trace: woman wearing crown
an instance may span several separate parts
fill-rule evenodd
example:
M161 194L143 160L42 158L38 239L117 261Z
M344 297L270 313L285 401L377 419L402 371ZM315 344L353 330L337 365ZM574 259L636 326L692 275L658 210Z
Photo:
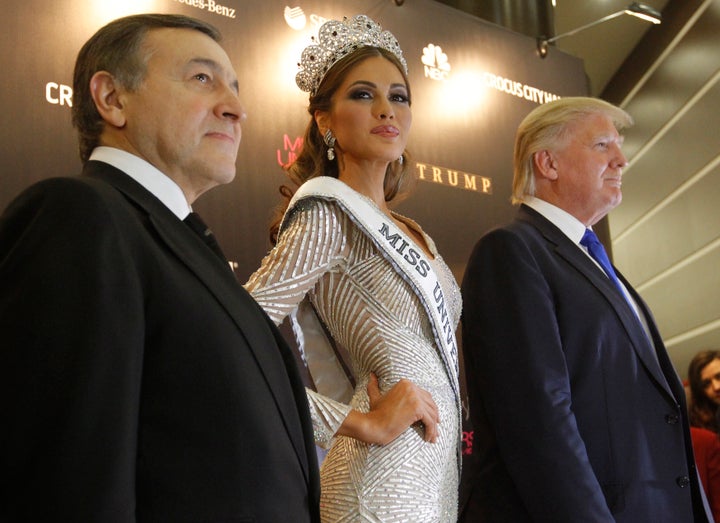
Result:
M457 356L454 334L462 305L456 282L430 239L414 221L390 211L389 204L403 192L411 176L405 150L412 119L406 61L395 38L366 16L359 15L349 20L327 22L320 29L318 40L303 52L296 83L310 94L310 119L299 158L287 170L298 188L292 195L286 187L284 193L288 198L271 233L275 246L245 286L277 324L289 314L315 387L307 392L317 443L329 450L321 468L321 515L323 521L446 522L456 521L460 426Z

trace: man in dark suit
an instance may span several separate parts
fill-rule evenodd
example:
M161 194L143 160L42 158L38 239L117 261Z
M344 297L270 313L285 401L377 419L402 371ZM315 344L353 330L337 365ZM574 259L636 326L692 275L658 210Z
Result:
M521 204L515 222L484 235L473 251L464 278L463 348L472 423L474 430L473 453L463 471L461 492L462 522L630 523L678 523L711 521L694 465L684 392L647 306L622 276L603 269L588 230L621 201L622 168L628 163L621 150L619 130L633 122L620 108L594 98L564 98L536 108L520 124L515 141L513 202Z
M216 29L200 21L176 15L138 15L116 20L98 31L81 49L75 69L73 121L79 132L83 177L49 179L28 189L11 204L0 219L0 483L0 520L101 522L162 521L319 521L319 480L306 395L293 356L267 317L237 282L227 264L184 222L193 201L206 190L233 180L244 112L239 102L237 78Z

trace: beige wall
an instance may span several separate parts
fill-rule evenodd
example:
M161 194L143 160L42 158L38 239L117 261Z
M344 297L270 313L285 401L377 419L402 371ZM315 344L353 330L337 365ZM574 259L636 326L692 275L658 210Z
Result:
M664 24L648 32L600 96L620 105L633 115L637 124L626 132L625 151L630 162L623 184L624 202L608 216L615 263L649 303L678 372L685 378L689 361L696 352L705 348L720 348L720 0L669 2L664 12Z

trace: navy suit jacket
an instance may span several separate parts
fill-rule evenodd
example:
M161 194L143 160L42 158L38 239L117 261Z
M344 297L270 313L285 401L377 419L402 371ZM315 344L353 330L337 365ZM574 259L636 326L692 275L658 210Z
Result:
M553 224L528 206L521 206L515 222L486 234L473 250L463 281L463 351L472 425L474 429L473 452L464 468L461 489L461 522L629 523L682 523L712 521L699 485L691 445L683 387L669 359L649 309L630 285L620 276L649 324L653 345L629 305L600 268Z
M269 319L238 283L230 269L191 230L148 191L120 171L102 162L88 161L82 177L49 179L33 186L15 200L0 219L0 475L0 521L53 521L114 522L149 521L285 521L289 512L294 521L319 522L319 480L307 400L294 357Z

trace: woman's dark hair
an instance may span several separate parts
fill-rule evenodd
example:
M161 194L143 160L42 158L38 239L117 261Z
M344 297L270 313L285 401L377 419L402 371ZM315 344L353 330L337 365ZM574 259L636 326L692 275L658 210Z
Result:
M718 407L707 395L701 378L702 370L711 362L716 359L720 360L720 350L706 350L700 352L694 356L689 365L688 370L688 379L691 395L691 399L689 409L689 420L691 425L698 427L705 428L717 433L719 429L717 416L718 412Z
M316 111L331 111L332 97L353 68L363 61L371 57L382 57L393 63L401 73L408 90L408 98L411 99L408 79L403 67L394 54L382 48L370 47L361 47L340 60L327 72L315 94L310 97L308 111L311 116L304 135L302 148L296 160L285 169L294 187L280 186L283 201L276 209L270 227L270 239L273 245L276 243L282 218L296 189L306 181L319 176L330 176L335 178L339 176L337 161L327 160L326 147L314 116ZM407 193L414 180L408 173L411 172L410 161L406 151L403 162L395 161L389 164L386 172L384 185L386 202L398 200Z

